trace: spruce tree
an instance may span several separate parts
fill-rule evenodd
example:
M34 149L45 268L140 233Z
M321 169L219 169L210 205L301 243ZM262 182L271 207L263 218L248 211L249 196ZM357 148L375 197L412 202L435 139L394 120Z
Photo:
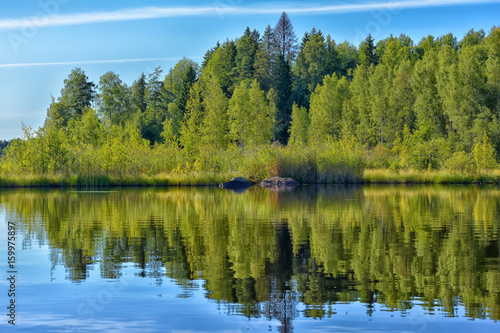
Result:
M295 34L293 26L287 14L284 11L274 29L274 33L278 50L281 55L290 63L294 61L297 53L297 38Z
M376 53L376 48L374 42L374 40L370 32L364 41L363 41L359 47L360 55L360 62L365 65L369 66L372 64L378 64L378 57Z

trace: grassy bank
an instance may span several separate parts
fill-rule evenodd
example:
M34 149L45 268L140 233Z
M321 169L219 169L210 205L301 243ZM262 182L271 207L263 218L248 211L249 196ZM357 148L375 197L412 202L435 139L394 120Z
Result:
M244 174L238 171L213 173L209 172L192 172L187 173L162 173L154 175L117 176L99 175L95 176L67 175L58 174L48 175L24 175L0 176L0 187L76 187L80 188L106 186L215 186L234 177L240 176L259 182L259 178L251 174ZM375 184L500 184L500 170L493 170L485 172L479 172L474 174L443 170L427 170L423 171L409 170L395 172L388 169L365 169L362 178L356 178L347 169L334 171L334 170L320 172L309 164L297 165L290 164L284 166L290 174L283 173L282 176L289 176L298 180L305 184L319 183L324 184L354 183Z
M26 142L13 147L0 161L0 187L85 187L108 186L211 186L219 184L239 175L256 183L273 176L290 177L304 184L334 184L367 183L372 184L407 183L459 184L500 183L500 169L477 171L479 167L471 162L473 157L458 159L456 164L445 163L437 169L418 170L401 166L402 159L388 153L383 154L378 151L367 151L357 146L353 140L344 140L336 142L328 142L321 145L309 146L297 145L285 147L280 145L264 145L247 148L233 146L223 149L208 146L188 153L184 150L166 145L131 145L127 146L119 140L117 146L87 147L65 151L64 155L44 156L41 149L31 149Z
M364 173L362 182L372 184L489 184L496 184L500 183L500 169L470 173L446 170L425 170L421 171L412 169L408 170L394 171L387 169L366 169Z
M181 174L165 174L161 173L156 175L113 176L103 175L90 176L54 174L52 175L26 175L0 176L0 187L79 187L120 186L208 186L215 185L237 176L235 173L204 173L194 172L189 174L185 173Z
M79 154L73 153L68 155L57 169L47 162L54 159L26 159L26 153L5 157L0 164L0 186L34 186L81 187L104 186L164 186L217 185L239 175L256 183L272 176L291 177L302 183L361 183L364 166L361 154L353 148L338 142L312 148L303 146L285 147L278 145L265 145L249 148L230 147L224 150L208 147L193 154L186 154L182 150L163 145L138 149L125 149L115 154L108 154L101 149L90 147Z

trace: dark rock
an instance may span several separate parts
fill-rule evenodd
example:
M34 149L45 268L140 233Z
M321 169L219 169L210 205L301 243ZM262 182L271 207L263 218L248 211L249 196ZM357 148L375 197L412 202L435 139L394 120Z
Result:
M259 185L262 187L269 188L273 190L288 190L292 189L301 184L293 179L291 178L273 177L262 181Z
M253 184L241 177L235 177L229 181L221 184L218 186L221 188L235 190L240 190L245 189L253 185Z

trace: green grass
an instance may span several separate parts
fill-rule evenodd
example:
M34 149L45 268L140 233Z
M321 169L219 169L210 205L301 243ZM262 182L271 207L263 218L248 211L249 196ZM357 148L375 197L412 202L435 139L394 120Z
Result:
M104 175L87 176L77 175L63 175L59 174L51 175L24 175L0 176L0 187L75 187L80 188L106 186L216 186L219 184L240 175L234 172L210 173L196 172L190 173L172 173L168 174L162 173L155 175L123 176L115 177Z
M422 171L416 170L410 170L392 171L388 169L368 169L364 171L363 179L363 183L382 184L387 184L391 183L398 184L416 183L423 184L471 184L500 183L500 170L481 171L476 173L464 173L455 171L443 170L426 170Z
M459 184L500 183L500 170L472 172L441 170L400 170L394 171L387 168L375 168L365 169L365 162L361 153L347 150L338 144L329 144L316 149L304 147L265 146L249 150L235 149L226 152L215 152L206 156L200 165L184 163L179 163L177 167L168 169L163 172L126 172L120 175L115 171L111 175L101 171L96 174L58 174L8 173L0 174L0 187L75 187L80 188L106 186L215 186L232 178L239 176L255 182L272 176L290 177L304 184L346 184L350 183L387 184L427 183L432 184ZM205 169L212 171L199 171Z
M363 176L359 178L359 170L355 171L350 170L348 165L333 164L318 165L310 161L302 164L297 160L291 158L280 162L284 164L279 167L280 176L291 177L303 183L325 183L329 184L348 183L387 184L485 184L489 183L500 184L500 170L483 171L476 173L461 173L456 171L438 170L427 170L423 171L411 170L392 171L388 169L370 169L364 170ZM77 175L30 175L0 176L0 187L75 187L80 188L106 186L215 186L234 177L241 176L248 179L259 180L247 172L198 172L194 171L183 173L162 173L154 175L124 176L115 177L104 175L87 176Z

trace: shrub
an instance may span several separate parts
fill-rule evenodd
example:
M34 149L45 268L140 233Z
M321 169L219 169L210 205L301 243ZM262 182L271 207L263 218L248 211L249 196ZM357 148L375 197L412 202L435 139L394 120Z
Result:
M473 155L474 153L474 159L478 170L486 170L495 168L497 166L495 149L493 147L490 143L486 131L483 136L483 139L481 143L477 143L474 148Z
M444 162L444 168L451 171L457 171L469 173L473 173L476 167L472 155L468 154L463 151L459 151L454 153L453 155Z

